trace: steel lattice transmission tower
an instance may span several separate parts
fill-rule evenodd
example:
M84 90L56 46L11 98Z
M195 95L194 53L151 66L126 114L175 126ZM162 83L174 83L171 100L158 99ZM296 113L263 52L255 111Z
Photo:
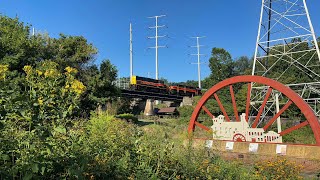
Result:
M252 75L263 76L274 79L282 83L287 85L298 93L311 107L318 117L320 114L320 54L319 48L307 6L306 0L262 0L260 19L253 66ZM267 87L259 87L255 83L252 87L251 103L257 110L267 92ZM268 111L276 111L276 102L270 101L263 114L267 115ZM277 92L272 92L271 96L274 100L282 96Z

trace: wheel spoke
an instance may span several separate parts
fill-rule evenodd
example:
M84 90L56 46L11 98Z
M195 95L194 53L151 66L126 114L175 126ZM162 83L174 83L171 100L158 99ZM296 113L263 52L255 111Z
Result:
M220 108L220 109L224 115L226 120L229 122L230 122L230 120L223 105L222 104L217 94L215 93L214 92L214 96Z
M289 108L289 106L293 103L292 101L288 101L285 105L272 119L263 127L263 128L265 132L274 122L285 110Z
M230 85L230 92L232 100L233 107L235 116L236 117L236 121L240 122L238 121L240 121L237 108L236 103L235 97L232 85Z
M248 123L249 117L249 111L250 105L251 91L251 86L252 88L251 83L248 83L247 99L246 102L246 120Z
M207 127L196 121L195 124L199 127L207 131L209 131L211 129Z
M205 106L202 106L202 108L212 119L216 117L213 115L212 114Z
M280 133L281 136L285 135L293 131L303 127L309 124L309 122L308 121L304 121L304 122L292 127L281 132Z
M263 102L261 106L260 107L259 111L253 124L252 127L255 128L257 127L260 117L263 111L268 99L269 99L270 94L271 96L272 89L273 88L269 87Z

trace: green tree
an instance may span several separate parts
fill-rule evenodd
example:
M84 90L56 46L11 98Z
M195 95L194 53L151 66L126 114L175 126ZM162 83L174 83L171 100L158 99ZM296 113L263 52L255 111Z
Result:
M246 56L241 56L241 57L235 60L234 65L234 75L250 75L252 70L252 65L253 59L250 59Z
M88 66L83 68L80 73L79 77L84 84L87 88L87 90L82 98L81 103L81 108L85 114L89 114L90 111L96 109L100 105L106 105L107 102L110 102L119 96L119 90L115 87L113 83L117 77L117 70L115 66L111 64L110 60L105 60L100 64L100 69L95 65Z
M0 63L9 65L10 70L17 70L21 72L23 67L26 65L34 65L36 61L40 59L41 52L39 52L40 46L42 46L40 38L31 38L29 31L31 26L25 26L23 22L20 22L18 18L11 18L4 16L0 16Z
M233 63L231 55L229 52L222 48L215 48L217 47L213 48L211 53L211 57L209 60L209 67L211 71L211 79L213 82L215 84L225 79L233 76L234 75L233 68Z
M51 39L50 45L48 46L49 50L47 51L51 51L51 57L47 57L59 64L61 69L63 69L68 66L73 67L80 69L86 64L93 61L96 54L97 54L97 50L92 44L88 43L86 39L84 37L80 36L69 36L62 34L59 35L61 36L57 39Z

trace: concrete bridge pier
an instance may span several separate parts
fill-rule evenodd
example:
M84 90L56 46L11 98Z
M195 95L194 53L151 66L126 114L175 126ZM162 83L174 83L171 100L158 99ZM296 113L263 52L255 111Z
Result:
M155 100L151 99L147 99L145 108L144 113L144 115L149 116L155 115L153 105L153 101Z

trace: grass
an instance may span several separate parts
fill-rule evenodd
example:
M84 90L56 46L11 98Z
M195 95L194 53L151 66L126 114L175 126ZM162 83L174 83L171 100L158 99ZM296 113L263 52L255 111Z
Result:
M140 119L138 124L146 133L159 131L164 132L166 136L174 141L183 142L185 146L188 138L187 130L189 122L185 119L162 119L154 120ZM211 152L213 151L207 153L208 156L217 156L222 158L225 163L236 163L240 167L246 169L251 172L253 172L257 163L261 160L266 160L271 157L264 157L255 155L251 155L247 154L245 159L238 157L237 153L231 153L226 154L221 152ZM312 162L313 166L304 167L300 174L302 178L310 179L311 178L316 179L320 171L320 169L317 169L318 165L320 165L320 162ZM301 130L296 131L291 135L296 138L294 140L298 142L302 142L304 134L310 134L310 129L306 128L302 128ZM206 132L199 128L196 128L195 135L198 137L207 137L208 139L212 138L212 135ZM293 162L297 162L297 164L303 164L298 159L292 158L287 158ZM261 176L266 175L271 176L273 172L271 171L266 173L264 172L259 172ZM313 136L306 139L312 141ZM203 147L202 143L196 145L202 147ZM248 158L251 159L250 162L247 162ZM306 161L303 162L306 163ZM317 164L317 166L314 165Z

